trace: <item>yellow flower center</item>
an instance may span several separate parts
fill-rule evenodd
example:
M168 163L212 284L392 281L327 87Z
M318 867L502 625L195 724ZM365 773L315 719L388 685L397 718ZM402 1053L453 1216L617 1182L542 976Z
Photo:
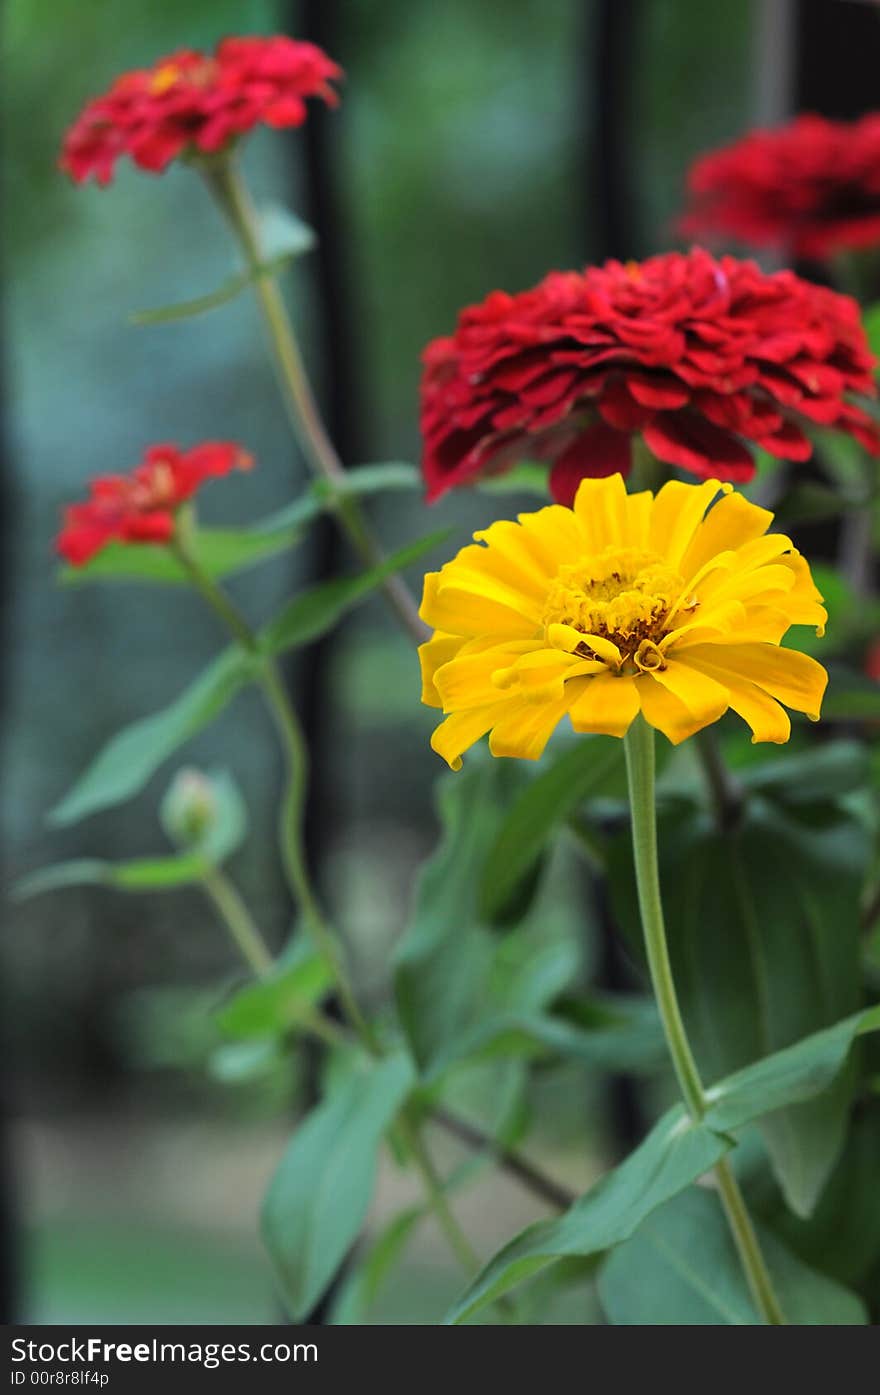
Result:
M678 615L682 609L692 610L696 605L696 598L686 597L684 606L678 605L685 585L684 579L655 553L629 548L609 547L595 557L580 563L561 567L551 587L542 618L546 637L553 624L564 624L584 634L598 636L613 642L619 650L625 663L632 663L641 672L665 666L658 643L667 631L667 621L674 606ZM586 640L577 650L585 657L597 657Z
M160 66L154 73L150 81L150 92L154 95L161 95L176 84L181 75L180 68L175 63L168 63Z

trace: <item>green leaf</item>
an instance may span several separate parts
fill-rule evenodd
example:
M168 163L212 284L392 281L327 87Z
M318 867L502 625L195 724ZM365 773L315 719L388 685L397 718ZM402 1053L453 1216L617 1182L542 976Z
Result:
M285 1034L302 1019L328 992L334 981L334 971L325 959L310 950L306 942L298 935L295 940L296 952L278 965L271 976L240 989L216 1014L217 1025L226 1035L242 1039L263 1038Z
M693 1186L650 1214L630 1239L616 1249L605 1262L599 1274L599 1295L608 1318L615 1325L761 1325L717 1193ZM789 1323L809 1325L866 1325L868 1316L859 1298L825 1275L808 1267L770 1232L758 1226L759 1241L784 1315Z
M351 468L333 489L323 480L313 482L304 495L267 518L259 526L262 532L284 531L292 527L300 530L322 513L329 511L333 507L334 497L365 497L384 492L422 490L424 486L420 473L414 465L399 461Z
M543 849L554 832L585 799L603 791L609 780L623 769L622 745L617 739L597 737L581 739L564 750L554 762L532 779L513 802L487 854L480 881L479 906L482 917L492 922L502 914L524 879L532 872Z
M337 578L314 587L294 598L260 633L260 647L264 653L275 654L309 643L335 626L350 609L363 600L391 575L418 560L448 536L449 530L441 530L404 547L373 568L350 577Z
M83 566L64 566L58 575L62 584L75 586L92 582L128 580L179 586L191 585L191 580L169 547L152 544L111 542ZM298 542L302 535L300 528L264 530L259 524L250 529L212 529L200 528L193 533L192 547L199 564L214 579L222 579L239 573L286 550Z
M412 1086L411 1064L401 1054L371 1065L367 1071L346 1075L299 1126L271 1182L263 1205L262 1226L264 1239L279 1276L289 1310L295 1322L303 1318L321 1296L360 1230L373 1191L379 1143Z
M877 1204L877 1184L880 1177L880 1110L876 1106L853 1118L845 1150L812 1216L807 1219L796 1218L780 1204L769 1218L784 1240L809 1264L814 1264L844 1283L859 1284L880 1264L880 1208Z
M880 684L857 671L845 669L842 665L835 665L830 671L830 683L823 703L822 720L854 721L858 720L873 721L880 720Z
M862 317L862 322L871 352L876 358L880 358L880 302L876 302L863 310Z
M167 707L124 728L111 739L65 797L50 813L49 821L56 825L66 825L121 802L137 794L169 756L197 732L214 720L253 675L255 661L241 650L230 648L219 655L197 679Z
M460 1033L433 1059L428 1075L433 1078L459 1061L473 1062L498 1058L559 1059L576 1060L591 1066L618 1071L653 1071L666 1060L666 1049L654 1003L633 998L630 1002L604 1003L589 1026L546 1013L532 1012L500 1013Z
M764 761L737 772L737 776L751 792L763 794L785 805L794 806L825 802L863 787L868 778L867 753L863 744L847 740L837 740L808 750L786 752L784 757Z
M641 1145L615 1170L605 1175L560 1218L533 1224L509 1243L486 1265L447 1319L458 1323L558 1259L569 1256L589 1256L627 1240L650 1213L715 1165L729 1148L729 1142L704 1125L691 1123L678 1105L664 1115Z
M673 970L683 1013L703 1079L717 1079L850 1014L859 1005L859 897L868 854L867 836L857 821L826 803L817 826L804 826L758 797L751 798L743 825L734 833L718 834L705 814L677 805L660 814L661 881ZM785 1111L763 1126L774 1168L793 1210L806 1215L815 1203L841 1149L852 1084L843 1075L821 1098ZM609 881L617 919L636 946L642 943L628 829L613 843L609 856Z
M842 1067L857 1036L880 1030L880 1007L860 1013L717 1084L709 1091L710 1107L702 1122L691 1121L678 1104L666 1113L643 1142L618 1168L604 1176L560 1218L530 1226L491 1259L453 1310L449 1321L460 1321L559 1258L573 1255L588 1256L625 1242L654 1210L681 1192L715 1164L732 1145L729 1130L739 1128L787 1100L805 1101L825 1088Z
M316 244L316 236L313 230L295 215L280 204L270 204L259 215L261 229L260 240L264 250L263 259L259 267L242 271L231 276L213 292L176 304L133 313L130 317L131 324L141 326L175 322L198 316L229 303L261 277L275 275L295 258L311 250Z
M859 499L818 482L806 481L797 484L786 492L774 511L774 531L783 532L800 525L828 520L859 507Z
M725 1133L734 1131L754 1120L777 1113L787 1106L795 1106L825 1092L842 1072L853 1044L858 1037L880 1030L880 1006L852 1015L839 1023L811 1035L727 1077L707 1090L708 1107L704 1121L711 1127Z
M417 1065L426 1071L470 1023L482 999L494 949L493 937L480 923L476 905L477 889L484 860L506 813L510 796L519 786L522 776L515 762L496 761L491 764L475 762L464 772L442 778L438 786L438 803L444 832L441 842L419 875L412 917L395 953L395 994L399 1018Z
M426 1212L425 1205L414 1205L402 1211L392 1218L371 1245L367 1257L355 1266L348 1275L334 1304L331 1321L333 1325L364 1325L388 1277L400 1257L414 1229Z
M23 878L16 883L12 893L16 900L23 900L36 895L77 885L99 885L130 892L171 889L199 881L203 875L205 866L203 858L193 853L166 857L144 858L115 863L93 859L79 859L48 867Z
M540 496L545 502L549 502L548 470L546 465L524 461L501 474L485 476L475 483L480 492L492 495L531 494Z

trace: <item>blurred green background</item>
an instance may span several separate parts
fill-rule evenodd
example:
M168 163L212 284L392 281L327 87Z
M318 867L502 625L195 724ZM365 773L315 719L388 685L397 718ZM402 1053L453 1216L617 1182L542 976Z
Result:
M194 600L134 586L57 588L52 546L60 509L94 473L126 469L152 440L238 439L257 455L258 469L208 493L203 515L213 522L247 522L286 502L303 484L249 298L183 324L134 329L129 312L212 290L235 265L225 233L198 180L182 167L155 179L124 166L110 189L74 188L55 169L60 136L83 102L121 72L181 46L210 47L221 34L284 31L323 39L348 74L339 111L317 114L333 211L332 265L304 257L285 282L330 412L341 396L327 380L342 316L347 420L331 421L359 460L416 460L419 355L427 339L450 330L459 307L496 287L525 288L549 270L608 254L637 255L667 247L688 161L700 150L736 134L753 119L767 65L754 63L763 4L643 0L634 50L616 56L627 90L602 94L608 6L579 1L359 0L303 7L225 0L7 0L4 41L4 456L7 495L3 800L5 879L71 856L127 857L164 848L155 810L174 768L165 770L133 804L66 831L48 830L44 816L111 731L174 696L221 643ZM272 1322L280 1312L256 1229L258 1203L303 1096L290 1068L217 1051L204 1012L238 970L231 950L196 893L134 899L85 889L4 908L4 1071L18 1240L19 1315L31 1322ZM419 862L436 834L430 787L440 765L426 744L433 716L419 707L415 659L374 601L292 674L318 743L309 835L323 889L355 946L364 991L379 992ZM249 803L253 837L231 867L273 945L283 943L289 915L272 836L278 769L272 736L257 698L247 694L187 751L187 763L231 767ZM544 1073L531 1101L552 1170L581 1186L607 1156L597 1082L572 1067ZM426 1224L372 1316L378 1322L433 1320L459 1285L439 1238ZM304 134L257 133L245 157L255 193L315 216ZM414 496L397 496L373 510L382 535L394 545L448 523L457 542L499 510L497 500L459 496L426 513ZM345 558L325 536L234 584L240 603L255 617L268 616L295 584ZM487 1252L536 1212L512 1184L496 1182L469 1195L461 1210L475 1244ZM610 248L602 166L617 139L629 212L628 246ZM572 877L563 871L552 913L591 969ZM382 1173L375 1216L388 1215L409 1196L409 1183L389 1164ZM559 1321L590 1318L583 1294L557 1314ZM466 1086L477 1105L491 1085L476 1078ZM327 320L327 276L342 310Z

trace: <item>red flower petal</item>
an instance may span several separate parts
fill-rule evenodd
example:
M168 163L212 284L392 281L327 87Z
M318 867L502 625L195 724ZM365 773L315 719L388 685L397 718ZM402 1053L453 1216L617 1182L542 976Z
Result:
M754 461L747 449L734 437L691 412L659 414L650 426L644 430L643 437L648 448L661 460L689 471L701 477L743 482L750 480L754 474Z
M550 473L549 484L550 493L557 502L572 506L581 479L603 477L619 473L626 477L631 467L631 439L629 435L618 431L602 423L597 423L589 429L558 457Z

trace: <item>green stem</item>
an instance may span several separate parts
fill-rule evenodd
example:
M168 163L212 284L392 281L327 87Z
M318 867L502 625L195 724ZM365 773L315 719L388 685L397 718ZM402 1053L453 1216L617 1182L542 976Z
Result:
M333 968L338 992L350 1021L367 1049L375 1054L376 1044L374 1032L360 1011L349 978L342 949L324 917L312 884L305 853L303 826L308 786L308 750L297 715L288 695L277 666L269 656L261 654L255 634L227 594L202 568L192 550L186 527L179 527L171 546L195 589L226 626L243 649L258 660L256 677L274 721L286 757L287 781L280 812L279 839L287 881L315 946Z
M199 162L206 184L231 227L252 278L278 381L292 429L313 471L328 483L336 514L363 563L370 569L382 562L382 552L365 519L357 500L347 492L347 473L326 430L310 384L296 336L274 273L267 267L255 209L239 169L231 155ZM382 583L383 594L400 625L416 644L423 642L428 632L419 617L417 606L403 579L395 574Z
M693 1120L698 1123L707 1111L705 1094L679 1006L668 949L660 892L657 846L655 794L655 754L653 729L638 715L624 738L631 810L633 848L639 904L652 983L669 1050L684 1101ZM715 1169L721 1199L752 1296L764 1322L769 1325L783 1325L785 1320L740 1189L726 1158Z
M478 1272L481 1262L458 1223L447 1200L442 1181L420 1132L409 1113L405 1110L398 1121L401 1136L419 1172L428 1198L437 1220L453 1252L467 1274L471 1276Z
M745 795L741 786L728 771L721 755L715 733L711 728L703 728L694 738L696 751L702 767L717 826L720 832L728 832L737 825L743 810Z
M202 886L227 928L244 961L258 978L265 978L272 972L273 958L237 889L219 868L207 866L202 877Z

